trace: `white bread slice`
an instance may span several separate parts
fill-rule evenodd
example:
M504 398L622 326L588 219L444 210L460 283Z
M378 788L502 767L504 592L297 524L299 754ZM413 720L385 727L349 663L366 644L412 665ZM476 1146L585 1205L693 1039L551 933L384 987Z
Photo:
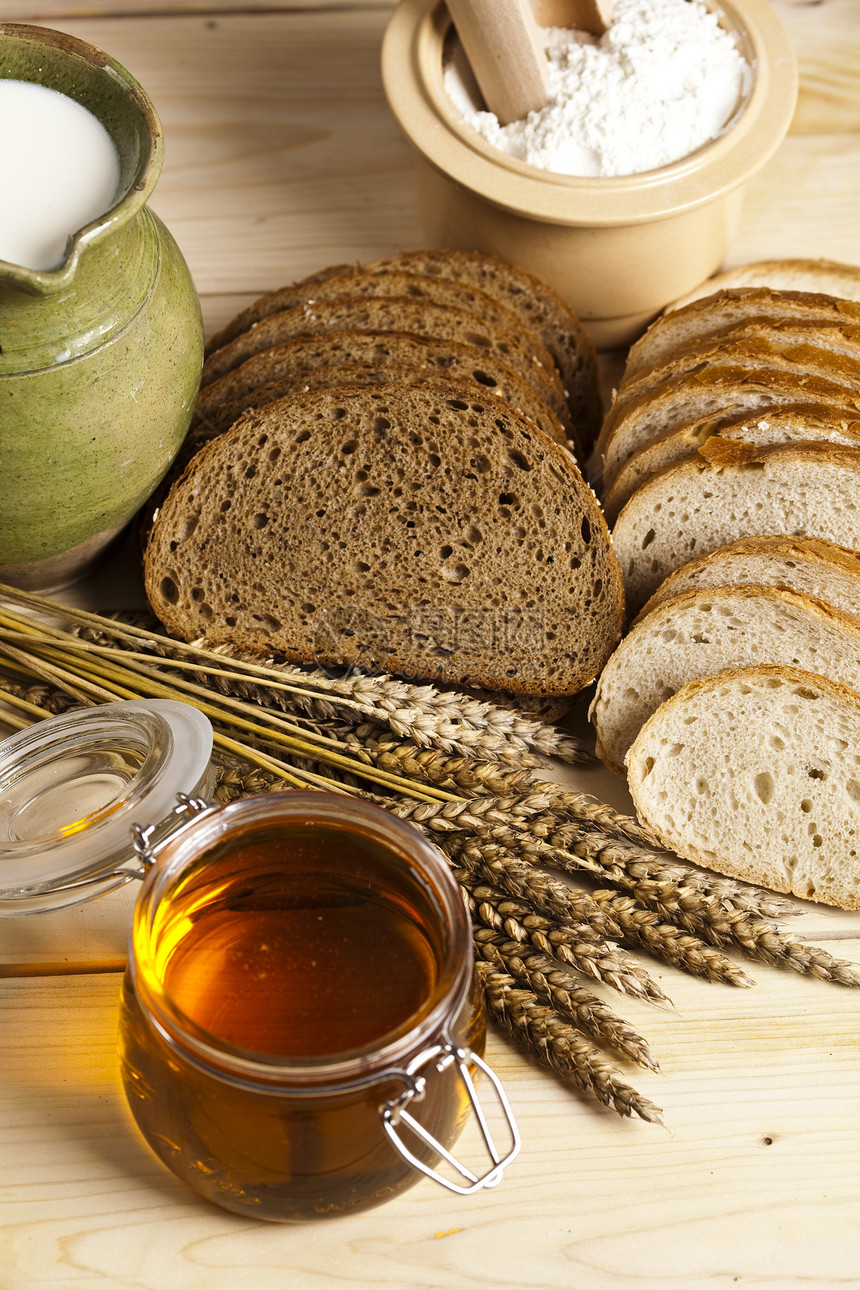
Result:
M662 583L640 612L637 622L658 605L684 591L709 589L731 586L778 586L810 596L851 617L860 619L860 553L817 538L777 536L747 537L718 548L680 567Z
M837 324L829 324L827 329L783 328L752 326L738 329L727 335L681 351L668 362L656 369L646 371L630 383L622 383L617 391L597 443L597 448L607 466L614 465L623 449L627 460L625 441L629 439L629 426L625 432L625 423L631 410L635 411L643 401L715 369L733 366L744 369L752 375L814 376L844 388L848 396L860 396L860 333L855 329L849 334ZM844 344L846 349L834 348Z
M742 325L753 324L816 324L840 322L851 328L860 325L860 303L820 293L801 291L778 291L763 287L735 287L698 298L681 308L675 307L659 317L631 347L626 358L622 379L626 383L644 371L670 360L680 350Z
M278 651L292 659L387 670L464 685L543 695L575 693L594 678L620 637L623 609L621 578L600 508L568 453L519 414L468 387L428 386L309 391L253 411L198 452L162 505L150 535L144 562L147 596L166 628L189 640L203 635L257 652Z
M808 596L777 587L744 586L689 590L659 604L631 628L602 670L589 713L596 732L597 755L612 769L623 773L625 755L642 727L658 706L688 682L729 668L777 663L823 673L844 684L860 689L860 622Z
M849 300L860 301L860 266L826 259L787 258L783 259L758 261L731 268L707 280L672 303L665 312L681 308L696 300L722 290L743 287L759 287L781 290L821 293Z
M628 614L634 615L670 573L693 558L742 537L777 534L818 537L852 549L860 549L860 451L837 444L790 444L759 448L711 436L696 457L684 460L651 477L633 494L621 512L612 530L613 544L624 575Z
M823 404L838 409L842 414L855 408L860 415L860 393L854 393L838 382L815 375L770 369L752 370L745 367L717 364L688 375L681 381L665 383L661 388L643 394L630 408L615 430L607 457L593 455L589 467L590 479L607 493L625 463L643 446L689 423L709 417L758 412L798 402Z
M693 456L713 434L762 446L801 441L830 442L860 448L860 417L856 408L846 407L842 409L821 404L788 404L767 409L760 415L746 413L710 417L685 425L653 440L634 453L616 475L603 500L603 508L608 522L612 524L631 495L649 476L687 457Z
M566 391L573 424L580 428L584 440L590 444L600 428L602 409L598 363L594 346L577 316L549 284L529 272L483 252L441 249L410 251L366 265L334 265L295 285L267 294L234 319L210 343L207 352L219 348L267 315L280 311L288 305L290 291L303 290L348 274L376 273L389 274L402 272L450 281L475 288L512 310L530 330L538 334L554 359Z
M820 675L793 668L762 666L729 671L689 684L659 708L643 728L628 755L628 785L639 816L673 852L699 865L776 891L851 910L860 908L860 695Z

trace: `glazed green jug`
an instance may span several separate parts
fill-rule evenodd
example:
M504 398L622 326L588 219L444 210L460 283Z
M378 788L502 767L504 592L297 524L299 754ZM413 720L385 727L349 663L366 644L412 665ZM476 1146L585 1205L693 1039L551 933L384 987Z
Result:
M63 33L36 27L0 23L0 79L35 82L74 98L104 125L118 149L120 185L112 208L69 238L64 259L55 269L35 270L0 261L0 581L30 589L55 589L74 581L93 566L156 487L176 455L190 423L202 368L203 336L199 302L187 265L170 233L146 205L163 165L163 138L159 119L149 98L127 71L105 54Z

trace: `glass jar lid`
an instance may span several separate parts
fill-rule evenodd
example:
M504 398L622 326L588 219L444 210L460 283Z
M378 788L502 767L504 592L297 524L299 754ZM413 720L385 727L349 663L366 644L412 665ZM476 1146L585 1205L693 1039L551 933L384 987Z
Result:
M36 912L82 902L143 875L133 844L132 828L168 827L180 794L206 798L212 790L212 728L207 718L193 706L172 700L119 701L48 718L0 743L0 915Z

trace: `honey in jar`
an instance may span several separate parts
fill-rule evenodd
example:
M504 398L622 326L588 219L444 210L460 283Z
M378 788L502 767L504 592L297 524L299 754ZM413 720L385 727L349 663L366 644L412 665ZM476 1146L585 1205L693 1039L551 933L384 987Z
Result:
M207 810L173 837L149 872L136 907L121 1015L122 1072L128 1102L147 1141L170 1169L211 1201L246 1215L281 1220L320 1218L379 1204L430 1172L454 1143L475 1100L471 1076L483 1065L484 1017L472 970L470 926L462 895L439 854L417 831L380 809L335 793L281 793ZM499 1181L499 1156L490 1148L496 1167L481 1179L464 1168L467 1185L444 1183L461 1192Z

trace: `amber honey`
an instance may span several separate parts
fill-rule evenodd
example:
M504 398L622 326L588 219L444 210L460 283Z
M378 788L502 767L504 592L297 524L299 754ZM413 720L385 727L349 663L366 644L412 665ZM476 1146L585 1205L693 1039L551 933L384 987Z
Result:
M370 807L335 799L331 819L277 819L300 795L284 794L265 799L270 818L260 819L249 801L223 809L203 829L202 845L184 837L173 860L167 852L136 910L130 967L125 979L121 1027L124 1082L130 1105L147 1140L170 1168L210 1199L231 1209L277 1220L321 1217L381 1202L420 1177L385 1138L380 1109L407 1087L401 1071L441 1038L479 1054L483 1051L483 1016L472 981L470 931L462 900L443 864L418 834ZM451 1146L469 1110L468 1099L455 1071L431 1069L413 1114L441 1145ZM413 1144L416 1156L431 1162L431 1149ZM300 797L316 809L324 794Z

